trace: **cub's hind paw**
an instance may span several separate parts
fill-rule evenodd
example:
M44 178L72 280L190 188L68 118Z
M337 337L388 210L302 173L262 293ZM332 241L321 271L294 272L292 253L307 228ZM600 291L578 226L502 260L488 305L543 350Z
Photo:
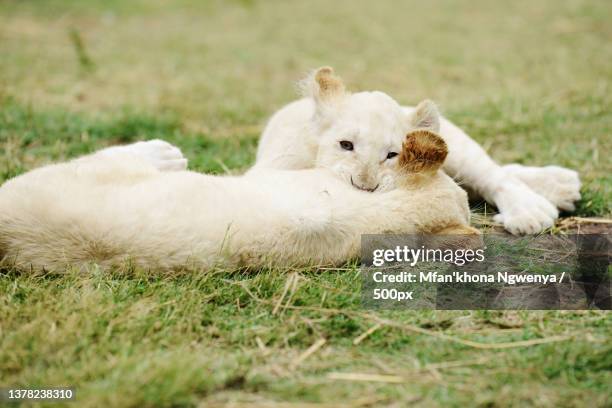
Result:
M145 160L161 171L182 171L187 169L188 160L183 155L180 149L167 142L157 139L153 140L138 142L129 145L112 147L103 151L105 155L117 153L123 154L127 153L135 155Z

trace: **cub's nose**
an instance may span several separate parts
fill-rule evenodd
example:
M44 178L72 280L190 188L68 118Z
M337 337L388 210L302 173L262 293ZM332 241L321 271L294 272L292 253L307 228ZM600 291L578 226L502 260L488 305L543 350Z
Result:
M378 188L380 184L374 180L357 176L355 177L351 176L351 184L356 188L364 191L373 192Z

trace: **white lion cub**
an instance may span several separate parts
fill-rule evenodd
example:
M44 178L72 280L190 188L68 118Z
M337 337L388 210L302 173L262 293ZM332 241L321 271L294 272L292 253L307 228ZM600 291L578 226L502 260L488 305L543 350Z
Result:
M444 141L430 131L414 131L406 137L398 158L387 171L396 173L393 182L398 188L378 195L353 188L327 168L296 171L261 169L239 177L210 176L181 170L186 164L179 150L162 141L141 142L129 146L110 148L80 159L37 169L8 181L0 189L0 257L23 270L63 270L68 266L83 266L93 261L105 268L129 261L140 267L155 270L165 270L191 267L208 269L218 264L257 267L271 262L278 265L339 264L359 255L360 235L366 233L412 233L419 232L479 234L469 224L469 211L466 193L439 169L448 152Z
M443 169L470 190L498 207L500 214L495 217L511 234L537 233L553 224L558 215L557 209L574 210L574 200L579 200L580 183L576 172L555 166L539 168L516 165L501 167L494 162L479 145L460 129L444 118L439 119L435 105L430 102L423 102L415 108L402 107L383 92L361 92L351 94L345 91L343 83L328 66L318 70L303 82L305 98L289 104L273 115L262 134L254 168L301 169L316 167L329 168L355 187L367 191L384 191L394 186L389 171L394 165L406 131L416 128L427 128L440 133L449 147L449 155Z

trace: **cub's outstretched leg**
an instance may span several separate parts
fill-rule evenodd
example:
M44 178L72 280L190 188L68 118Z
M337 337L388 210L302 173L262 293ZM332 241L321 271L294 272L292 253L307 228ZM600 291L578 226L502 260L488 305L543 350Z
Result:
M564 211L575 211L575 202L581 198L580 191L581 183L577 172L569 169L557 166L533 167L516 164L510 164L503 167L507 174L518 178L530 187L530 189L543 196L558 208Z
M44 167L34 172L51 171L57 172L54 167L68 167L67 171L75 172L75 177L83 180L87 179L94 184L116 183L118 185L124 185L140 181L143 177L147 177L160 172L173 171L184 171L187 167L187 160L178 148L164 141L156 139L149 141L138 142L127 145L109 147L66 163Z
M137 156L153 165L157 169L161 171L182 171L187 169L187 160L183 155L180 149L163 140L155 139L156 140L143 141L123 146L115 146L104 149L97 152L93 155L88 157L107 157L127 154Z

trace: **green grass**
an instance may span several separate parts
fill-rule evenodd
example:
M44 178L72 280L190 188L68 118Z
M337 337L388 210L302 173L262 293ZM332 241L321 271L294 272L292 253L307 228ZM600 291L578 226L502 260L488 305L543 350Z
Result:
M352 89L381 89L407 105L428 97L437 101L447 115L487 148L496 160L537 165L558 164L579 170L585 186L577 215L610 217L612 192L611 165L612 102L609 63L612 58L612 8L607 1L511 2L414 2L402 5L392 2L355 2L165 1L1 1L0 9L0 182L48 162L71 158L107 145L160 137L182 147L194 170L218 173L243 171L253 162L259 130L272 112L295 97L292 83L313 67L332 64ZM406 405L410 402L423 406L609 406L612 363L610 312L365 312L360 309L360 280L353 265L339 271L261 271L249 274L227 271L161 276L116 271L34 276L5 270L0 273L0 385L39 386L75 385L80 406L178 406L282 402L358 406ZM552 337L573 334L572 340L507 349L478 349L453 340L464 339L490 344ZM403 384L330 380L333 371L399 375L407 378ZM352 341L374 325L380 316L401 323L403 327L384 326L355 346ZM296 358L321 337L326 344L296 367ZM287 282L299 276L291 296L281 296ZM444 367L444 363L462 361L457 367Z

